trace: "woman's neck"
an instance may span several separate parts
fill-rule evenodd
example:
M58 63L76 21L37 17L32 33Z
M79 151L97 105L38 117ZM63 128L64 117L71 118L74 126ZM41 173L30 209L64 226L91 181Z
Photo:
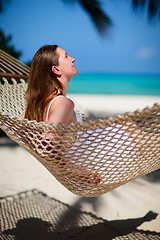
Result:
M63 95L66 96L67 94L68 85L69 83L69 79L62 77L58 79L61 83L62 85L63 91Z

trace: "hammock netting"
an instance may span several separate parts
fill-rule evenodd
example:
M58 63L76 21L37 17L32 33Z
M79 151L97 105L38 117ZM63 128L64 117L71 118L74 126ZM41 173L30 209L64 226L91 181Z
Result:
M43 164L54 177L65 187L73 193L81 196L88 197L98 196L107 192L138 177L145 175L160 168L160 105L157 103L150 107L130 113L126 113L123 115L118 115L104 119L98 119L93 121L87 120L81 123L57 124L45 124L44 122L30 121L26 119L20 119L19 115L25 111L26 105L24 96L26 91L27 83L19 77L19 82L13 77L8 80L6 75L1 79L0 90L0 128L11 138L33 155L39 162ZM80 116L84 121L84 115L79 112Z

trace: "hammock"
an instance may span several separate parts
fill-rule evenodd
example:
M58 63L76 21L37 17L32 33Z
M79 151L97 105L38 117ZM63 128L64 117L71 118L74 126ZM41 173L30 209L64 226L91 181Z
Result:
M25 111L26 104L24 96L26 90L27 84L20 76L17 81L13 77L7 80L6 75L1 79L0 90L0 128L11 138L33 155L39 162L43 164L54 177L65 187L73 193L80 196L89 197L97 196L106 193L111 190L136 178L147 174L160 168L160 105L157 103L140 111L139 109L132 113L127 113L122 116L118 115L112 118L98 119L93 121L88 120L81 123L59 124L46 124L43 122L30 121L26 119L20 119L19 115ZM84 114L80 116L84 118Z

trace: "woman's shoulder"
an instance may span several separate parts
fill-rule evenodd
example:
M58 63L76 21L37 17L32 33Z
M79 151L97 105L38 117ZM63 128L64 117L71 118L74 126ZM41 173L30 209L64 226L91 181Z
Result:
M56 97L54 97L56 98L52 100L56 103L54 104L62 104L62 102L64 106L64 104L67 105L71 105L69 106L74 107L74 102L69 98L65 96L61 95L60 95Z
M74 102L69 98L65 96L61 95L58 96L53 99L51 103L55 102L53 103L55 104L51 104L50 108L50 112L54 111L55 110L61 109L62 111L62 109L66 110L64 109L68 110L67 109L71 111L74 109Z
M46 119L46 122L51 123L49 122L60 123L67 123L72 121L74 109L74 104L72 100L67 97L63 96L64 97L56 97L55 101L54 99L54 104L51 104L51 106L49 110L48 118L48 122Z

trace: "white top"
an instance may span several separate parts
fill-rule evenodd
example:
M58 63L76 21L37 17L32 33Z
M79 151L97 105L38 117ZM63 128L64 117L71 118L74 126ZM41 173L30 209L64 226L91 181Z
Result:
M59 95L57 96L50 101L47 111L46 116L46 124L48 121L48 117L50 108L54 100L59 97L65 97L63 95ZM75 113L77 122L81 122L81 120L76 111L74 111Z
M76 117L77 122L82 122L77 112L74 110Z

